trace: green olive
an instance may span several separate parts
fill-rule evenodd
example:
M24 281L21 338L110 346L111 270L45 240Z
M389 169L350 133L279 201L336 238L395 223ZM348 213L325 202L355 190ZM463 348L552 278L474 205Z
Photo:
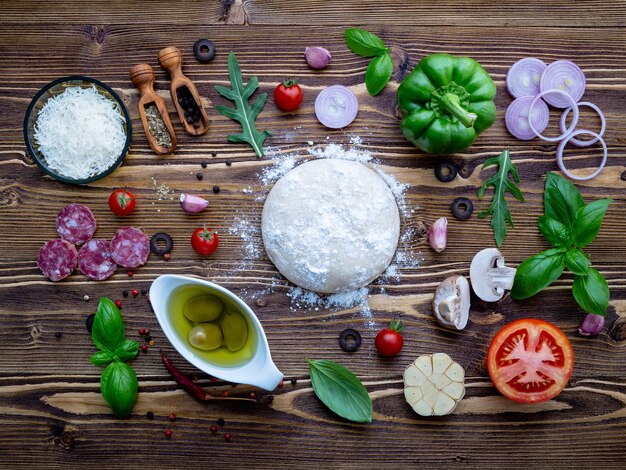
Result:
M221 315L223 308L222 302L216 296L210 295L201 295L189 299L186 303L183 310L184 315L191 321L195 323L201 323L213 321L217 319Z
M220 318L220 325L224 338L224 342L229 351L233 352L237 351L243 347L248 337L248 330L246 321L240 313L230 311L232 312L227 312Z
M192 328L189 333L188 338L189 343L194 347L203 350L213 350L218 348L222 345L223 339L222 330L216 324L210 323L203 323Z

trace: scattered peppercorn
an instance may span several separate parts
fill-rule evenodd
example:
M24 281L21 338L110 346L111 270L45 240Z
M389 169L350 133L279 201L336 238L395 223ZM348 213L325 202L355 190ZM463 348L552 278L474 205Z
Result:
M164 260L169 261L171 257L171 254L168 252L163 255Z
M146 414L147 419L149 420L153 420L154 418L154 413L152 411L148 411Z
M171 413L169 416L169 420L170 422L174 422L176 419L176 415L175 413Z
M220 191L220 187L216 185L212 189L214 194L218 194Z
M290 380L292 386L295 386L297 384L297 380L296 378L292 378L291 381Z
M83 297L84 302L85 301L89 301L90 299L89 295L85 294Z
M129 277L133 277L134 273L134 271L130 270L129 271L128 269L127 274Z
M62 334L60 331L58 331L54 333L55 337L57 338L61 338Z
M225 441L227 441L227 442L231 440L231 434L229 433L225 433L224 436Z
M118 309L122 309L122 301L119 299L118 299L114 302L115 304Z
M201 162L201 167L203 168L207 168L208 163L206 161L202 161L204 162Z
M146 342L150 342L152 339L152 337L148 334L145 335L145 340Z
M123 297L128 297L129 293L127 290L124 290L122 293Z
M223 391L222 394L223 397L227 397L229 396L229 392L227 391Z
M139 328L138 330L138 334L143 336L144 335L146 334L146 329L144 328Z
M131 293L132 293L133 297L135 297L139 295L139 291L137 289L133 289Z
M145 289L141 289L141 293L143 297L144 296L147 295L148 291L148 290L144 288Z
M211 380L209 381L214 383L218 381L219 380L215 377L211 377L210 379Z
M171 429L166 429L164 433L167 438L171 438L173 433Z
M149 345L152 346L154 346L155 343L152 339L150 342L149 340Z
M210 429L211 433L216 434L218 431L218 427L219 426L214 425L210 426Z
M95 317L95 314L90 314L86 319L86 327L87 329L91 334L93 322Z
M256 394L254 392L250 392L248 396L249 399L255 400L256 398Z
M140 347L140 350L145 353L148 351L148 346L146 344L142 344Z
M147 328L145 328L145 333L143 334L148 335L150 334L150 330Z
M212 150L211 155L212 157L216 157L217 156L217 152L213 151Z
M202 180L203 178L203 174L199 172L196 174L196 178L199 180Z
M268 395L267 398L268 403L272 403L274 399L274 396L272 395Z
M225 424L225 420L223 418L219 418L217 421L218 426L224 426Z
M225 162L226 166L230 166L232 165L232 161L229 159L228 158Z
M192 381L194 382L198 382L199 378L195 375L192 377Z

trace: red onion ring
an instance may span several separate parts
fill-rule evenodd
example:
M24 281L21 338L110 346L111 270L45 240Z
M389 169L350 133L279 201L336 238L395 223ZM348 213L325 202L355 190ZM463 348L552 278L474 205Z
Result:
M598 134L601 138L604 134L606 129L606 120L604 115L600 109L594 104L590 102L579 102L577 107L585 106L590 108L596 111L599 116L601 120L601 128ZM587 141L582 141L571 137L570 142L574 145L580 147L586 147L595 144L598 140L594 138L594 139ZM572 108L568 107L563 113L560 120L560 128L561 132L565 132L565 126L568 115Z
M537 58L527 57L519 60L511 66L506 76L506 84L509 94L515 98L519 98L525 96L536 96L540 91L540 82L543 72L547 66L544 62Z
M584 94L586 83L585 75L577 65L570 61L564 60L559 60L548 65L541 76L540 85L541 92L551 89L557 89L566 93L572 97L575 102L578 102ZM545 95L544 100L549 104L558 108L564 108L568 106L568 102L562 98L552 95Z
M507 109L505 116L505 124L510 134L521 140L529 140L534 138L538 135L529 125L529 116L530 106L534 98L533 96L524 96L514 100ZM542 132L547 128L549 121L549 111L548 107L543 100L539 100L536 105L533 115L534 127L537 131Z
M544 136L534 128L532 120L528 121L529 125L533 132L535 132L537 136L546 141L553 142L559 141L572 133L578 123L579 115L578 105L570 95L564 91L557 89L549 89L544 91L543 91L533 98L533 100L529 108L529 115L533 115L533 109L537 102L544 96L549 93L556 93L565 96L571 103L574 112L572 122L565 132L557 137L546 137Z
M568 135L558 146L556 154L557 163L562 172L571 179L581 181L589 180L597 176L604 167L607 161L608 153L606 144L603 138L598 134L594 132L586 130L578 130ZM588 134L594 137L595 141L599 141L603 148L603 157L602 161L594 173L588 176L582 177L574 175L565 167L563 159L563 152L566 144L576 136L582 134Z
M349 88L339 85L333 85L325 89L319 93L315 101L315 112L317 118L324 126L335 129L346 127L354 120L358 112L358 101L356 96Z

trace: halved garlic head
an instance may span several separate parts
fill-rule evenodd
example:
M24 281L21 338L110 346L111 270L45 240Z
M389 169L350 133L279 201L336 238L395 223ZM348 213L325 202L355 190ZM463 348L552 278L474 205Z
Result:
M422 416L443 416L451 413L465 394L464 381L464 370L458 363L453 361L446 353L437 353L430 355L422 355L406 368L404 375L404 394L406 400L416 413Z

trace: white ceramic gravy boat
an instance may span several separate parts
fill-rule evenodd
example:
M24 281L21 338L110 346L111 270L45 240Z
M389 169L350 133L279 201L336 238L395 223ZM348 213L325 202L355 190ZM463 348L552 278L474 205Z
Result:
M284 376L273 363L265 334L260 322L254 313L245 302L228 290L216 284L199 279L177 275L162 275L153 282L149 294L153 309L163 331L176 350L194 366L210 375L227 381L252 385L271 391L277 386ZM227 298L237 306L239 312L246 316L249 320L248 324L253 326L257 340L255 349L252 353L252 357L241 364L228 367L214 364L197 355L194 348L181 339L174 330L168 308L170 297L176 290L188 286L201 287L208 294L215 295L220 298Z

